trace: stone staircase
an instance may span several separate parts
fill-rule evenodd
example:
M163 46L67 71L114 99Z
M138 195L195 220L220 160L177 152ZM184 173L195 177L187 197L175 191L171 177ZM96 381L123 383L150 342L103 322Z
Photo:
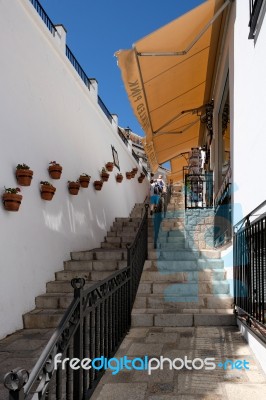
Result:
M93 249L88 251L72 252L70 260L64 262L64 269L55 273L55 280L47 283L46 288L46 293L41 295L36 298L36 308L32 311L27 313L23 316L24 328L31 329L53 328L57 327L64 313L70 304L73 298L73 289L70 283L71 279L81 277L85 278L85 288L91 286L112 274L115 271L124 268L127 264L127 255L126 244L131 242L135 237L144 212L144 204L136 204L133 209L129 218L117 218L108 232L104 242L101 243L101 247Z
M181 187L176 187L167 210L165 217L162 221L158 237L156 249L153 249L153 236L149 236L149 255L145 265L133 310L132 321L132 326L136 327L165 326L171 327L190 326L199 326L236 325L232 307L233 300L229 292L229 284L226 279L226 273L219 251L211 249L189 248L186 238L189 233L185 224L184 198Z

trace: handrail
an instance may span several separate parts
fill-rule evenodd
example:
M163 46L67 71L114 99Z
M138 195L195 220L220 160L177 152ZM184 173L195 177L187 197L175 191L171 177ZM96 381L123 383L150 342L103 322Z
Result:
M243 227L244 223L251 224L250 222L250 218L253 216L258 217L256 216L260 216L265 214L263 213L259 215L253 215L256 213L261 209L266 206L266 200L262 202L262 203L249 213L237 223L234 226L234 232L236 232L240 230ZM257 221L257 219L253 222L253 223Z
M135 238L131 244L127 245L128 259L127 266L114 272L106 278L85 289L85 280L81 278L72 279L71 284L74 289L74 298L72 302L42 353L30 374L26 370L17 368L6 374L4 380L5 386L9 391L9 398L15 400L42 400L51 396L55 384L57 393L62 392L63 381L65 381L66 396L70 400L75 400L81 397L85 400L90 397L104 372L96 370L72 370L67 364L66 371L62 369L62 365L55 371L55 358L58 353L62 353L62 358L77 358L81 361L84 357L92 359L102 356L109 358L113 356L119 347L131 324L131 313L143 268L144 263L147 257L147 247L148 221L147 214L149 206L145 205L145 211Z

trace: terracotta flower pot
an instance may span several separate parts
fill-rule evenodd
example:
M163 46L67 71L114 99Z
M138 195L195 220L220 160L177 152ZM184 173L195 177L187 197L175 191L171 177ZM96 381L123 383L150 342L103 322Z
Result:
M80 184L77 182L69 182L68 187L69 193L72 195L77 195L79 191L80 187Z
M41 188L41 198L44 200L51 201L53 197L56 190L56 188L50 185L42 185Z
M135 168L132 169L132 172L135 174L137 174L138 170L139 169L135 167Z
M141 183L143 182L144 178L143 179L140 175L138 178L138 182Z
M18 194L12 193L4 193L2 197L3 201L4 207L7 211L18 211L22 200L23 196Z
M114 164L112 162L108 162L105 166L108 171L111 172L113 171Z
M95 190L101 191L100 190L102 189L103 183L104 182L100 181L96 180L95 182L94 180L94 186Z
M101 172L101 177L103 181L108 181L109 177L109 174L106 172Z
M116 180L119 184L120 183L123 181L123 176L122 175L118 175L117 177L116 175Z
M90 177L81 175L79 178L80 186L83 188L88 188L90 181Z
M59 164L53 164L51 165L50 165L48 169L50 177L53 179L60 179L62 172L62 166Z
M131 179L132 177L132 173L130 172L126 172L126 177L127 179Z
M16 176L18 184L22 186L30 186L33 174L33 171L29 169L17 169L16 172Z

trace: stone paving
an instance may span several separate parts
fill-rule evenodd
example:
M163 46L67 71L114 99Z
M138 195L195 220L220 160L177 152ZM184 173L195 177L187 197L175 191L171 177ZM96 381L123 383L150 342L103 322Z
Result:
M93 395L91 400L199 400L243 400L247 399L266 400L266 377L261 367L257 362L251 350L236 327L203 327L163 328L150 327L152 328L132 328L124 340L115 357L119 358L126 355L130 358L149 356L158 358L160 356L167 357L171 359L188 357L188 359L213 357L216 364L230 359L234 361L239 360L246 360L249 364L249 370L240 370L228 368L224 369L218 366L213 370L169 370L168 363L163 370L154 370L149 376L147 371L136 371L124 370L115 375L108 370L103 377Z

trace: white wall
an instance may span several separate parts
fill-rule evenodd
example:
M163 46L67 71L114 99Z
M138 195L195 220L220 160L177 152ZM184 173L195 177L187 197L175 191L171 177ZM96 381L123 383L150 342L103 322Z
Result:
M1 58L0 89L1 102L0 111L0 133L1 137L0 156L1 164L0 187L16 187L15 168L18 163L26 163L35 171L31 187L22 188L23 199L21 207L18 213L7 212L0 206L1 264L0 316L0 338L22 327L22 314L34 308L34 296L45 292L45 285L47 281L54 279L54 271L62 269L62 262L69 258L69 252L94 248L99 246L115 217L128 216L135 203L143 201L147 193L147 183L139 184L137 178L129 181L125 179L120 185L115 180L116 169L112 172L108 182L104 184L102 191L96 192L91 183L88 189L81 189L78 196L68 195L67 180L76 180L81 173L85 172L92 176L91 180L99 179L99 171L107 161L112 161L111 144L115 147L118 153L122 174L136 166L136 162L117 134L115 126L112 126L97 104L95 93L89 92L65 56L58 39L52 36L28 0L0 0L0 38ZM48 180L53 182L57 189L54 198L51 202L46 202L40 198L39 185L40 180ZM63 173L60 181L53 181L48 177L47 166L52 159L63 165Z
M238 222L240 213L244 216L251 211L266 199L265 172L266 148L266 103L265 99L266 87L266 54L265 50L266 36L266 20L265 17L261 29L256 42L248 39L249 30L248 26L249 18L249 0L237 0L236 5L236 19L234 27L234 97L233 148L234 158L233 162L234 180L234 205L242 208L241 212L236 212L234 218L234 223Z

